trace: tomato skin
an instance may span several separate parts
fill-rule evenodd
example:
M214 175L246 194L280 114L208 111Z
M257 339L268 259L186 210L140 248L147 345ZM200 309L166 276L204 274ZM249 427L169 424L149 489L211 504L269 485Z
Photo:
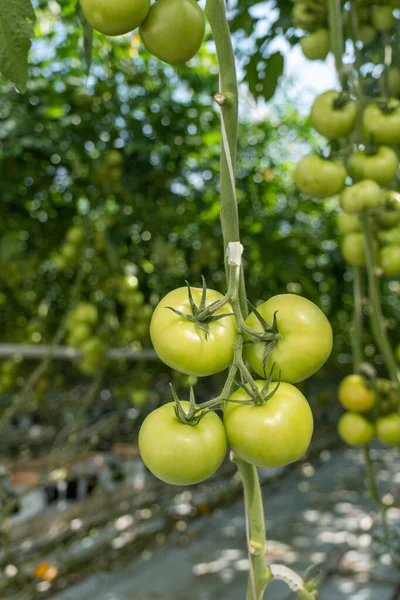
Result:
M362 132L366 140L378 144L392 146L400 143L400 102L396 99L392 98L386 103L391 112L385 112L382 107L375 103L370 104L364 109L362 117Z
M367 386L363 377L357 374L352 374L344 378L339 385L338 394L339 400L343 407L352 412L366 412L370 410L375 406L377 399L375 392Z
M346 213L342 213L337 216L337 226L338 230L341 234L345 234L360 231L361 226L359 221L357 217L353 215L350 215Z
M295 174L295 182L298 189L302 192L316 198L322 198L334 196L342 191L344 187L347 174L344 166L339 162L335 162L321 158L315 155L309 155L302 158L297 164Z
M348 136L353 130L355 126L357 117L357 106L355 101L350 100L341 107L336 107L336 103L340 97L340 93L335 90L330 90L323 93L317 97L312 107L310 116L311 124L317 132L329 139L336 139Z
M108 0L80 0L82 10L86 19L93 28L102 33L109 36L116 36L125 34L137 28L145 20L150 8L150 0L114 0L112 3Z
M214 322L209 323L209 333L206 341L204 332L192 323L177 315L166 307L170 307L192 316L187 287L183 287L172 291L161 300L153 314L150 326L150 336L154 347L160 359L170 367L187 375L206 376L217 373L227 368L233 359L233 348L236 338L236 326L234 316L229 316ZM207 290L206 306L222 298L221 294L213 290ZM199 306L202 292L201 288L191 288L192 293L195 303ZM228 304L214 314L232 313L232 307Z
M382 268L385 275L390 276L395 276L400 274L400 245L391 244L385 246L381 248L380 253L380 264Z
M266 468L277 468L293 463L302 457L309 447L313 432L313 417L311 409L306 399L298 389L289 383L282 382L274 395L264 405L242 405L227 401L224 413L224 422L229 445L240 458L256 466ZM240 389L231 395L231 400L248 400L249 396L244 390ZM256 383L260 391L265 383L259 379ZM275 387L276 383L271 383L271 390Z
M339 420L338 425L338 432L343 441L350 445L357 446L363 446L370 442L374 435L375 431L373 425L363 416L357 413L349 412L343 415Z
M356 181L364 179L371 179L381 185L385 185L391 182L396 175L398 164L398 159L396 154L393 149L387 146L380 146L376 154L372 155L366 154L365 150L358 150L350 157L349 166L352 177Z
M396 227L386 230L381 230L377 232L377 236L379 240L382 245L400 245L400 228Z
M189 425L181 423L176 416L173 402L166 404L155 410L147 416L142 425L139 434L139 448L143 462L154 475L166 483L173 485L190 485L203 481L215 473L222 463L227 449L226 436L222 420L213 412L207 413L197 425ZM186 413L189 408L189 402L181 401L182 406Z
M371 18L372 24L378 31L388 31L393 28L394 20L393 13L391 7L386 5L382 5L380 6L376 6L372 12Z
M317 30L302 38L300 43L302 51L305 57L310 60L325 60L329 53L330 48L329 37L329 31L325 28L319 28Z
M292 383L296 383L308 378L321 368L330 355L333 343L333 335L331 325L322 311L313 303L307 299L293 294L282 294L273 297L256 308L268 324L272 325L275 312L277 311L278 330L281 336L267 364L267 374L275 362L275 377L281 372L281 380ZM259 376L265 377L263 369L263 356L265 346L264 342L245 344L244 354L250 365ZM253 329L261 332L262 328L255 314L251 313L245 323ZM245 335L245 341L252 337Z
M375 28L369 24L365 23L366 24L361 24L358 29L358 39L362 42L364 46L370 45L376 38L377 34L377 32Z
M382 199L381 189L375 181L366 179L362 181L346 188L343 191L340 197L340 203L343 210L349 214L357 214L369 209L377 208L381 205Z
M377 419L376 424L377 438L384 444L391 446L400 446L400 414L394 413Z
M341 251L344 258L346 262L353 266L361 266L365 265L364 237L362 233L354 232L355 233L350 233L344 236L341 245Z
M147 50L165 62L174 65L184 64L196 55L202 44L205 31L205 18L203 12L195 0L158 0L151 8L147 17L140 27L140 36Z

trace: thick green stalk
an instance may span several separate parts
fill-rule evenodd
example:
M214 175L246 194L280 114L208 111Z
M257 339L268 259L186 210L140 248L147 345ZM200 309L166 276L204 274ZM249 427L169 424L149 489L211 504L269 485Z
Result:
M362 215L360 218L361 227L364 235L365 253L368 280L369 294L369 298L371 306L371 324L375 339L379 349L384 358L387 369L390 377L397 388L400 402L400 376L393 350L384 325L384 317L382 312L378 278L376 274L376 262L374 242L372 228L368 215Z
M353 359L353 367L354 373L358 373L360 371L360 367L363 360L362 335L363 331L363 319L362 296L361 274L361 270L359 267L355 267L353 273L354 273L353 292L354 309L352 333Z
M216 99L221 108L222 138L222 144L220 174L221 222L225 249L229 242L236 242L240 241L238 209L236 198L235 181L235 169L237 149L238 125L238 86L235 61L230 32L226 14L226 8L224 0L207 0L205 11L206 16L210 24L215 43L219 66L220 78L219 94L216 95ZM240 285L240 302L243 316L247 316L247 310L243 272L242 271Z
M329 24L330 47L335 59L335 64L339 79L342 85L343 89L347 86L347 82L343 80L342 58L344 50L343 28L342 19L342 13L341 0L328 0Z
M246 522L248 530L248 537L249 553L252 565L247 593L246 600L262 600L266 586L272 578L271 572L266 566L266 533L264 519L260 519L258 515L263 514L263 506L261 490L257 471L256 467L245 462L237 457L234 460L238 467L243 482L246 514Z

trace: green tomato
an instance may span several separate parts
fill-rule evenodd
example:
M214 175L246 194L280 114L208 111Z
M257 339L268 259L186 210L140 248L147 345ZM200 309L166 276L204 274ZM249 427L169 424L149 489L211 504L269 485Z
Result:
M283 294L272 297L256 309L271 327L276 312L278 329L281 336L268 361L266 369L267 374L274 364L276 377L281 372L281 380L286 382L295 383L308 378L321 368L328 358L332 350L333 338L331 325L322 311L313 303L307 299L293 294ZM266 377L263 366L265 347L265 342L246 343L244 354L250 365L259 376ZM246 320L247 326L262 333L262 327L257 317L253 311ZM248 335L245 335L245 342L252 338Z
M382 245L400 245L400 227L395 227L390 229L385 230L381 230L377 232L377 236L379 241Z
M400 245L389 244L381 248L380 253L380 264L382 268L385 275L390 276L395 276L400 275Z
M325 60L329 53L330 48L329 33L326 28L320 28L306 36L303 37L300 42L302 51L305 57L310 60Z
M65 261L70 263L75 261L78 259L79 255L79 248L75 245L71 243L67 243L62 246L60 251L62 257Z
M97 324L98 320L98 311L96 306L90 303L86 303L82 302L77 305L71 314L71 320L72 326L78 322L93 326ZM71 330L71 325L68 329Z
M389 67L387 74L387 86L389 95L393 97L400 97L400 69L393 67ZM384 80L383 76L380 80L381 86L381 91L384 92Z
M400 212L392 211L384 211L377 214L377 220L379 225L385 228L389 228L391 229L400 224Z
M165 296L156 307L151 320L150 329L150 334L153 345L160 359L170 367L187 375L206 376L217 373L225 369L232 363L234 346L236 339L236 325L233 315L224 317L216 321L208 323L208 335L194 323L174 313L169 307L179 311L186 315L193 315L188 296L188 291L185 286L174 290ZM213 290L207 290L206 307L222 298L221 294ZM191 288L192 295L196 305L200 305L202 290L198 288ZM215 316L232 313L232 309L229 304L215 312Z
M399 161L394 150L387 146L380 146L375 154L369 154L364 150L358 150L350 157L349 164L350 171L352 176L355 181L366 179L373 180L381 185L385 185L391 182L396 175Z
M394 413L377 419L376 424L376 430L378 439L384 444L391 446L400 446L400 414Z
M66 270L68 267L68 262L63 256L59 255L55 255L53 258L53 262L57 270L62 271Z
M345 234L360 231L361 226L358 218L354 215L350 215L346 213L342 213L337 216L337 225L338 229L341 234Z
M150 0L115 0L111 2L108 0L80 0L82 10L86 19L93 28L102 33L109 36L116 36L125 34L139 27L148 14L150 7Z
M140 35L147 50L165 62L174 65L186 63L196 55L202 44L205 31L205 18L203 12L195 0L158 0L151 8L147 17L140 27Z
M393 98L381 105L376 103L369 104L365 109L362 116L362 129L365 139L374 143L392 146L400 143L400 104L398 100Z
M367 386L364 378L357 374L351 374L344 378L339 385L338 394L339 400L343 407L350 411L357 412L366 412L370 410L375 406L377 399L375 392L371 388Z
M357 413L347 412L339 419L338 426L338 431L340 436L347 444L357 446L363 446L370 442L374 435L374 427L365 417Z
M382 195L380 186L374 181L367 179L346 188L345 188L340 197L340 203L343 210L349 214L357 214L369 209L377 208L382 204Z
M376 38L377 34L377 32L375 28L369 24L361 24L358 29L358 38L362 43L365 46L372 44Z
M147 404L149 399L149 395L147 391L145 390L136 390L131 393L131 401L133 405L137 408L142 408Z
M356 102L345 97L335 90L329 90L317 97L312 107L310 116L311 124L317 132L329 139L336 139L348 136L354 129L357 117L357 106Z
M104 358L106 351L106 347L103 341L99 338L93 337L86 341L82 346L83 359L80 364L80 367L83 372L89 374L95 374L103 363Z
M300 459L307 450L311 441L313 432L313 415L307 400L297 388L289 383L281 382L276 392L268 401L261 405L227 402L224 413L224 422L229 445L238 457L256 466L266 468L278 468L292 463ZM249 400L250 396L242 388L231 394L231 400ZM256 381L257 386L261 390L266 381ZM270 389L273 389L277 384L273 382Z
M304 157L298 162L295 173L295 182L298 189L302 192L317 198L323 198L333 196L341 192L344 187L347 174L345 168L342 163L327 160L315 155L309 155Z
M85 239L85 232L83 228L79 226L74 226L68 230L66 234L66 238L69 243L73 245L80 245Z
M372 12L371 18L372 24L376 30L385 32L391 30L393 26L394 22L394 18L391 6L385 5L375 6Z
M214 412L207 413L197 425L188 425L180 422L175 413L175 405L171 402L160 407L148 415L144 421L139 433L139 448L143 462L154 475L166 483L174 485L188 485L198 483L205 480L215 473L222 463L226 454L227 447L225 430L221 420ZM181 401L182 406L186 413L189 408L189 402Z
M69 345L78 348L91 337L92 333L91 327L87 324L78 322L75 326L70 332L68 339Z
M347 263L353 266L364 266L365 264L364 237L362 233L354 232L355 233L350 233L344 236L341 246L342 255Z

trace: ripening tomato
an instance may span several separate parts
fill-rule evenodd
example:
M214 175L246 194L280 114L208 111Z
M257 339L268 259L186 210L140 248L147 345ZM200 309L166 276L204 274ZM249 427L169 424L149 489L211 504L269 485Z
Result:
M353 266L361 266L365 265L364 237L362 233L357 232L353 232L348 234L344 236L341 245L341 251L344 258L346 262Z
M204 13L195 0L158 0L151 8L147 17L140 27L140 35L147 50L166 63L176 65L185 63L195 56L202 45L205 29L205 20Z
M333 196L341 192L344 187L347 174L344 164L325 159L315 155L309 155L302 158L297 164L295 174L295 182L298 189L302 192L316 198L323 198Z
M349 214L357 214L369 209L378 208L382 202L382 194L380 186L374 181L366 179L344 189L340 197L340 203L343 210Z
M377 436L379 440L383 443L387 445L394 446L400 446L400 415L397 413L393 413L383 417L378 418L376 422L376 426Z
M358 31L358 38L362 43L365 46L372 44L376 38L377 34L377 30L374 27L367 23L364 23L359 26Z
M225 429L221 420L215 412L209 412L195 425L183 424L176 415L174 402L170 402L155 410L147 416L142 425L139 434L139 448L143 462L152 473L161 480L171 485L188 485L198 483L213 475L223 462L227 448ZM187 412L189 408L189 402L181 401L182 408Z
M380 146L375 154L369 154L364 150L358 150L350 157L349 166L352 177L356 181L364 179L372 179L381 185L385 185L391 182L396 175L399 162L396 154L394 150L387 146Z
M330 90L323 93L317 97L312 107L310 117L311 123L317 132L329 139L336 139L348 136L354 129L357 117L357 103L346 95L340 93L335 90Z
M329 53L330 48L329 33L326 28L320 28L315 31L301 38L301 42L300 42L302 51L305 57L310 60L325 60Z
M107 0L80 0L82 10L86 19L93 28L102 33L109 36L116 36L125 34L137 28L145 20L150 8L150 0L114 0L112 3Z
M353 374L344 378L339 385L338 394L339 400L343 407L352 412L366 412L370 410L375 406L377 399L375 392L371 388L367 386L366 380L361 376L357 374Z
M266 468L278 468L294 462L302 457L307 450L311 441L313 430L313 415L307 400L299 390L291 384L282 382L274 395L262 405L227 402L224 413L224 422L229 445L238 457L256 466ZM231 394L231 400L248 400L250 396L242 388ZM259 381L255 382L261 391L265 381ZM273 381L271 390L277 385Z
M381 31L389 31L393 26L394 22L394 18L393 14L392 7L387 5L382 5L378 6L375 6L372 12L371 18L372 24L376 30Z
M338 426L338 431L341 438L349 445L360 446L368 444L374 436L374 427L365 417L357 413L347 412L339 419Z
M267 373L275 363L275 372L276 378L281 372L281 380L286 382L295 383L308 378L321 368L328 358L332 350L333 340L332 328L324 313L313 303L307 299L293 294L275 295L256 309L271 327L276 312L278 330L280 337L268 361L266 369ZM265 377L263 365L265 346L265 342L261 341L256 343L249 343L245 345L244 354L250 365L259 376ZM255 331L263 332L261 324L253 311L246 320L246 324ZM245 342L252 338L248 335L245 335Z
M380 104L376 103L372 103L367 105L363 112L362 119L362 129L365 139L374 143L391 146L396 145L400 143L400 102L396 99L392 98Z
M380 251L380 264L382 268L385 275L390 276L395 276L400 275L400 245L391 244L383 246Z
M341 234L345 234L360 231L361 226L359 220L355 215L351 215L346 213L342 213L337 216L337 228Z
M208 324L209 330L208 335L194 322L189 321L173 312L169 307L188 315L193 316L186 286L174 290L168 294L160 301L153 314L150 327L150 335L155 350L162 361L170 367L188 375L205 376L217 373L227 368L233 359L233 349L236 338L236 324L233 316L228 316ZM221 294L213 290L207 290L206 307L222 298ZM194 301L199 307L203 290L199 288L191 288ZM215 313L215 316L232 313L231 305L226 305Z

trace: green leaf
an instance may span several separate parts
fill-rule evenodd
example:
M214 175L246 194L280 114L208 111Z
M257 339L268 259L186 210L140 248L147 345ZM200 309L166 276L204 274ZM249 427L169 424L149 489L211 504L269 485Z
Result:
M284 56L279 52L272 54L264 61L260 52L256 52L252 57L246 67L246 73L244 79L249 85L249 90L256 99L262 97L267 101L271 99L275 92L279 79L283 72L284 64Z
M14 83L20 92L25 92L28 75L28 54L30 47L30 40L33 35L33 24L35 20L35 14L31 4L30 0L0 0L0 72Z

